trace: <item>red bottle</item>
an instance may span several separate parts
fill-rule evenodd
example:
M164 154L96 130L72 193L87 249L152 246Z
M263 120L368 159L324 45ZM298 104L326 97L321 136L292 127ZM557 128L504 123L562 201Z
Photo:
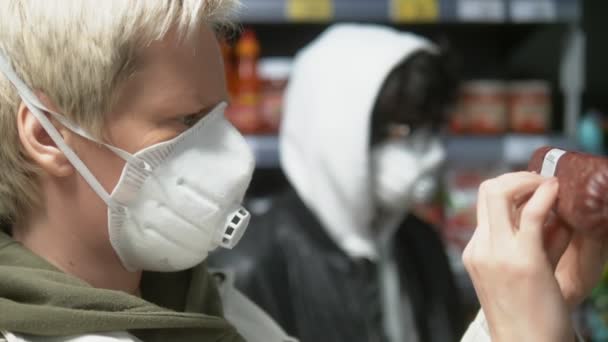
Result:
M260 95L260 82L257 71L257 67L260 51L260 45L253 30L245 30L236 45L236 70L238 82L235 87L235 92L231 108L227 111L227 116L240 131L245 134L257 134L261 124L258 111Z

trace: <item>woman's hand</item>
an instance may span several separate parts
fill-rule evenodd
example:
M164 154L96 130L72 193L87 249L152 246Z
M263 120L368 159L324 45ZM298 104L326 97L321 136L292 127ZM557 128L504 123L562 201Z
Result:
M488 323L493 341L574 341L574 335L570 319L570 310L554 272L556 264L568 246L571 235L562 225L546 225L551 208L556 200L558 185L556 179L547 179L532 173L523 172L504 175L483 183L479 192L477 215L478 226L463 255L465 265L472 279ZM582 259L573 257L560 260L562 285L563 289L581 286L572 280L577 274L573 269L580 269L576 263ZM567 248L569 252L580 257L584 257L580 250Z
M605 265L608 258L608 237L604 236L590 236L574 232L566 251L560 259L555 273L562 292L571 310L577 307L590 293L597 284L601 277Z
M586 298L599 281L608 257L608 234L596 235L583 234L577 231L572 231L554 215L550 213L550 219L545 223L544 242L552 263L556 268L555 274L563 295L572 312ZM568 247L564 253L564 246Z

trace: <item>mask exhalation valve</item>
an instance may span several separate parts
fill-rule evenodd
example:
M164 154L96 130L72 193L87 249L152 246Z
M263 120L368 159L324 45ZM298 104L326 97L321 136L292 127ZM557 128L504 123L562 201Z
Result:
M220 237L219 245L224 248L231 249L239 242L247 228L251 218L250 213L243 207L241 207L229 215L223 232Z

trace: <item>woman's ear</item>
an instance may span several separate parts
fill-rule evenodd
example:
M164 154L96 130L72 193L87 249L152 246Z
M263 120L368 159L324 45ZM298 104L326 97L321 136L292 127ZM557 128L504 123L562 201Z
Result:
M65 177L70 175L74 172L74 168L61 150L57 146L35 116L27 106L22 102L19 107L17 115L17 125L20 141L28 158L34 161L36 165L54 177ZM58 127L58 130L63 137L67 130L63 127ZM55 121L50 118L52 123Z

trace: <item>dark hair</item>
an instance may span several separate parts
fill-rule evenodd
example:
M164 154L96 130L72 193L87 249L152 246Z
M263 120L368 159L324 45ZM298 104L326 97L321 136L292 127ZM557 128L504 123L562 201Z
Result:
M7 233L5 234L11 235L11 227L8 223L1 220L0 221L0 232Z
M446 112L455 99L457 84L456 73L448 60L448 56L444 53L438 54L422 51L414 54L395 68L386 79L379 93L373 110L371 127L372 131L371 138L372 145L381 141L386 138L388 123L400 123L409 125L413 129L425 125L440 127L447 119Z

